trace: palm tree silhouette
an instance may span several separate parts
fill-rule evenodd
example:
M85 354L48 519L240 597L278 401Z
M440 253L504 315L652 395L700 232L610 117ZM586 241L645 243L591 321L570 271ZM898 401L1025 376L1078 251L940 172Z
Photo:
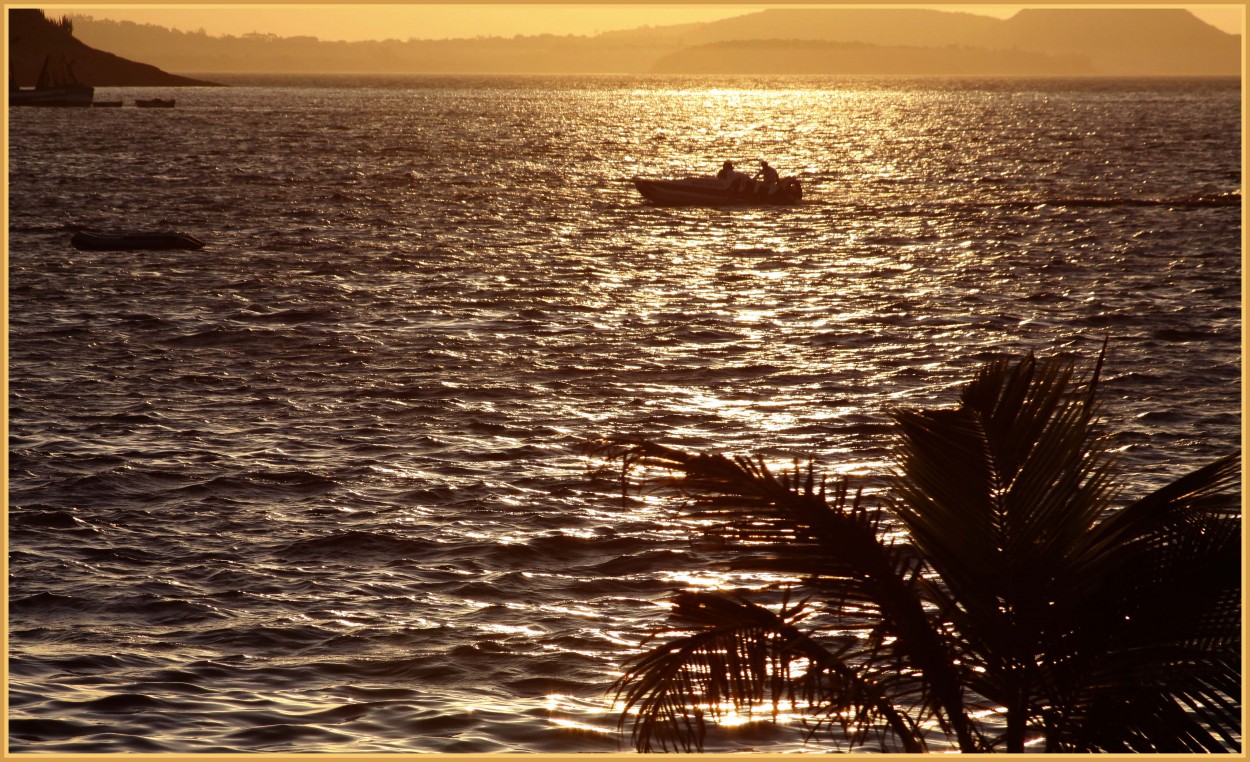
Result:
M736 567L802 578L769 606L730 592L679 592L667 624L651 637L664 640L628 663L614 690L638 751L701 751L708 722L732 711L785 706L802 714L809 728L829 730L853 745L877 739L882 749L921 752L937 732L964 752L1223 752L1240 750L1240 451L1213 462L1136 501L1124 504L1107 438L1097 432L1096 392L1106 346L1086 379L1078 378L1072 362L1061 358L990 361L964 389L956 409L894 412L900 439L888 490L870 500L841 480L828 484L809 467L775 475L760 460L683 452L651 442L610 441L601 452L622 462L622 478L637 466L662 467L674 475L657 481L688 496L682 510L711 523ZM822 628L804 628L804 619L828 619Z

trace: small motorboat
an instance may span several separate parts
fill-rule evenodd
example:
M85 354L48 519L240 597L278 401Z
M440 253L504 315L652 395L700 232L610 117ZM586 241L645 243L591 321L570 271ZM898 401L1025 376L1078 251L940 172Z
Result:
M717 205L762 204L784 205L800 203L802 196L802 186L796 178L785 178L776 183L767 183L744 176L740 176L728 181L709 176L697 176L678 179L659 180L634 177L633 182L643 197L654 204L665 205Z
M175 107L176 99L166 99L154 98L152 99L138 99L134 102L137 107L150 108L171 108Z
M142 250L200 249L205 246L205 242L189 234L171 231L114 234L89 231L76 232L71 239L71 245L80 250L107 251Z

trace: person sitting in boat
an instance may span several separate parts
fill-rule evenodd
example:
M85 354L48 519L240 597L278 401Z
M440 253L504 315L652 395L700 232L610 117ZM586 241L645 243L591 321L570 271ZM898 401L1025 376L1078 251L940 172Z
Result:
M757 172L756 177L760 177L765 183L772 185L778 183L780 178L776 170L769 165L766 161L760 160L761 169Z
M734 164L730 161L725 161L723 167L717 174L717 178L727 182L727 187L731 190L738 190L750 183L751 178L745 174L734 169Z

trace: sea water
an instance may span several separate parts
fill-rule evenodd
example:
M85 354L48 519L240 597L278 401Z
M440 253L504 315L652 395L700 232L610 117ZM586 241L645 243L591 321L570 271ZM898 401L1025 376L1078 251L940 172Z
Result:
M1240 446L1241 89L1238 80L1020 80L544 77L236 79L226 88L96 91L124 109L9 109L9 745L16 752L613 752L623 748L608 688L679 588L757 586L767 581L724 572L664 498L626 501L582 446L603 435L641 436L692 450L759 454L774 465L813 459L822 472L870 481L890 467L891 408L953 405L975 367L999 353L1071 354L1088 369L1107 340L1102 409L1132 497ZM713 173L726 158L753 172L761 158L804 184L804 203L786 208L659 208L642 201L629 179ZM202 251L77 252L68 240L78 230L184 230L209 242ZM713 750L825 750L831 740L750 724L712 737ZM135 109L134 97L176 97L175 109Z

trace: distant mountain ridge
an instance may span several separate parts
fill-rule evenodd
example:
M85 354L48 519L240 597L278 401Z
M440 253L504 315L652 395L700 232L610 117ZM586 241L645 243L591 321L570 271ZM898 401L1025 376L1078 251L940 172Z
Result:
M53 23L40 9L8 9L9 61L11 79L20 86L34 86L45 60L50 56L61 56L82 84L93 86L177 86L210 85L214 83L168 73L152 65L141 63L93 48L74 37L72 24Z
M798 9L787 8L766 10L704 24L686 38L689 44L704 44L755 39L788 39L833 42L855 42L886 46L912 46L923 47L972 46L1001 26L1002 21L991 17L962 12L899 8Z
M1080 57L1058 57L1015 50L993 50L963 46L932 47L875 45L858 42L831 42L816 40L734 40L684 48L657 61L653 70L676 74L713 74L731 70L741 74L793 75L831 73L913 76L1031 76L1043 72L1050 76L1083 76L1093 73L1088 60Z
M191 72L342 73L402 73L843 74L923 74L981 76L1241 76L1241 37L1217 30L1184 10L1172 8L1048 8L1024 10L1005 20L970 13L900 8L782 9L778 7L715 22L611 32L590 37L550 35L443 40L392 40L349 43L270 35L220 36L174 31L154 26L74 17L81 38L94 45L150 60L169 70Z
M1083 24L1074 26L1070 10L1038 8L1023 10L1005 21L994 39L999 46L1052 51L1057 54L1069 53L1087 56L1095 69L1108 75L1241 75L1241 37L1214 28L1183 9L1167 8L1130 9L1108 8L1081 9Z
M684 37L687 43L704 45L750 39L784 39L869 44L887 47L973 49L1027 53L1025 60L984 57L985 62L1000 61L1007 66L1032 65L1027 73L1138 76L1241 75L1241 38L1208 25L1186 10L1171 8L1027 8L1004 20L962 12L883 8L879 9L772 9L706 24ZM691 66L699 57L686 53L675 59ZM779 49L778 65L791 63L792 56ZM967 51L952 56L948 65L968 56ZM906 58L920 59L912 51L899 51ZM894 65L887 57L881 64Z

